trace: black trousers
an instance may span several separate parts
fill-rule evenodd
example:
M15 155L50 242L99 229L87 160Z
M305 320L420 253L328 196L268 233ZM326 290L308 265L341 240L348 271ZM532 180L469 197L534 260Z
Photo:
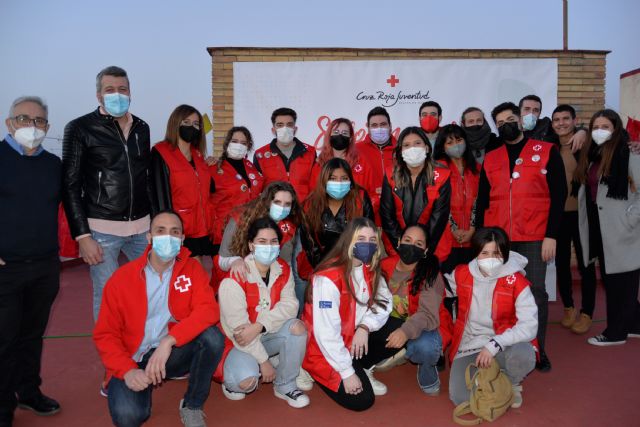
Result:
M377 363L390 357L396 353L401 349L389 348L385 347L387 337L402 325L403 321L393 317L389 317L388 321L380 330L373 332L369 335L368 348L368 353L362 359L353 359L352 364L356 374L361 381L363 390L356 395L346 394L342 381L337 392L317 383L329 397L344 408L356 411L362 411L368 409L375 403L375 396L371 384L364 370L370 368Z
M542 249L542 241L532 241L530 242L512 242L511 246L511 250L519 253L528 259L528 265L525 267L526 277L531 283L531 290L535 300L538 310L538 328L537 337L540 349L543 353L545 350L546 331L548 318L548 295L545 284L547 263L542 260L541 247Z
M596 289L595 263L584 266L583 261L583 253L580 241L578 218L578 211L572 211L563 213L557 241L556 258L557 283L563 304L565 308L574 307L574 303L572 295L571 256L571 246L572 242L575 249L578 267L581 278L581 312L593 317L595 303Z
M38 394L41 383L40 371L43 337L48 321L51 307L59 290L60 262L57 256L47 259L29 262L9 262L0 268L0 364L3 370L3 377L0 381L0 420L10 419L17 404L16 393L22 399L28 399Z

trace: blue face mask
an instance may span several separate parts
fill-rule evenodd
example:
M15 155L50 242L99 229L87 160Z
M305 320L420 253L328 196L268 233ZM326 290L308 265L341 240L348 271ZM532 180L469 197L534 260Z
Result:
M278 258L280 250L280 246L276 245L254 245L254 257L256 261L266 266L270 265Z
M377 243L367 242L356 242L353 248L353 257L361 261L365 264L369 264L371 261L378 248Z
M326 185L326 191L328 195L332 198L336 200L342 200L351 189L351 181L328 181Z
M291 207L283 207L274 203L271 203L270 208L269 214L270 216L276 223L283 220L284 219L289 215L291 211Z
M535 127L537 123L537 117L533 114L531 113L524 116L523 117L523 129L527 131L533 130Z
M152 236L152 248L158 257L165 262L167 262L171 260L177 256L180 250L182 244L182 240L178 237L167 235Z
M107 112L111 115L115 117L121 117L126 114L129 108L130 102L129 96L118 93L110 93L103 96L104 107Z

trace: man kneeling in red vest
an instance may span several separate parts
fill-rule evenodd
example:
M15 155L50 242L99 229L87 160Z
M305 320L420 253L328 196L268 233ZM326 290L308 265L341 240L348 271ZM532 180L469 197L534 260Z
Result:
M212 375L221 357L224 345L224 337L214 325L219 321L219 309L212 292L207 274L199 262L189 257L189 250L181 246L184 236L181 219L174 211L162 211L153 218L148 237L150 245L142 256L116 270L105 286L99 317L93 333L95 343L108 375L108 404L113 423L117 426L139 426L149 418L151 411L151 398L153 386L161 384L165 379L189 374L188 390L179 404L180 417L185 426L205 426L202 408L209 394Z

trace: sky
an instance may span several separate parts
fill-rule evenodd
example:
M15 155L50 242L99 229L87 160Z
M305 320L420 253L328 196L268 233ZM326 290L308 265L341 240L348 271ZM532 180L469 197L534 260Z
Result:
M6 119L12 101L21 95L39 95L49 103L50 137L61 139L66 122L96 109L95 76L104 66L117 65L126 69L130 77L132 98L131 111L150 124L152 143L162 139L170 112L181 103L191 104L203 112L211 113L211 60L206 48L212 46L396 48L513 49L562 49L562 0L519 1L509 0L396 0L392 1L362 0L285 1L121 0L0 0L0 59L0 115ZM640 67L640 0L569 0L569 49L612 50L607 59L606 106L617 110L619 106L619 75ZM45 147L59 154L59 142L46 140Z

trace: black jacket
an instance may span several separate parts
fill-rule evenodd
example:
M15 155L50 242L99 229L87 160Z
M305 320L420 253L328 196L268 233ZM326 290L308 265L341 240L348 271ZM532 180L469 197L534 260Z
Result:
M392 188L386 176L383 181L380 208L380 212L383 230L390 240L393 247L397 247L403 231L398 218L396 216L396 208L393 193L397 194L402 201L402 216L407 227L418 223L419 218L428 203L426 190L427 184L426 176L421 174L416 179L415 188L407 187L400 187ZM440 187L438 197L434 202L433 208L428 223L424 224L429 231L429 246L434 252L446 227L449 217L450 210L451 188L450 180L449 179Z
M123 133L114 117L102 114L97 110L69 122L65 128L63 144L63 201L72 235L76 237L90 232L87 218L103 219L117 221L129 221L141 218L150 213L149 169L150 161L150 138L149 125L134 115L130 133L126 142Z

